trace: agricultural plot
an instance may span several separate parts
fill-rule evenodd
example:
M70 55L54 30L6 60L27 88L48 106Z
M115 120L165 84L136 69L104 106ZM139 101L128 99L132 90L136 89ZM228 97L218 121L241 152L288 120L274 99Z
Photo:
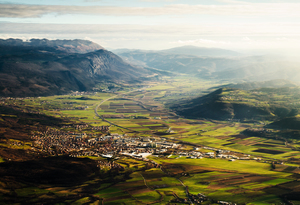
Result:
M290 157L296 157L298 156L294 150L293 151L293 146L286 146L285 141L279 140L267 139L269 138L255 137L247 136L240 133L248 127L248 124L238 123L233 123L215 122L205 123L199 120L199 124L192 122L195 124L190 123L186 119L184 123L179 120L174 120L167 123L169 127L173 130L172 138L176 138L182 141L206 146L210 146L216 148L229 150L237 152L240 152L260 157L271 158L279 160L284 160Z
M270 165L253 161L246 161L234 162L231 164L224 160L212 159L191 160L187 159L174 159L164 160L157 158L153 159L164 164L168 172L179 177L185 185L189 187L189 192L193 194L203 193L212 199L217 200L230 201L236 203L256 204L254 202L264 202L265 204L269 204L273 203L278 204L283 201L282 194L288 193L287 191L280 193L276 191L277 187L284 189L288 189L287 186L293 186L293 190L297 190L299 187L297 180L293 175L283 172L272 171ZM250 167L255 167L255 169L251 169Z
M242 134L247 128L263 129L267 122L257 123L248 123L183 119L165 108L163 104L182 97L189 97L204 93L207 88L211 86L210 82L198 82L188 79L175 79L174 81L155 85L145 90L130 93L110 99L101 104L98 110L98 114L103 116L106 120L122 127L114 126L95 117L94 109L102 101L117 94L103 93L84 96L58 96L37 98L20 101L18 105L24 109L40 111L47 114L72 119L76 122L84 122L91 126L110 126L111 133L145 136L162 135L167 138L201 146L206 146L233 151L245 154L250 154L251 158L260 157L269 162L265 163L249 160L238 160L230 162L226 160L205 158L201 159L190 159L183 157L172 156L168 158L149 158L161 164L162 168L146 169L147 162L122 157L116 160L129 174L128 178L120 180L116 174L114 182L99 185L94 195L99 203L106 204L168 204L171 200L179 198L186 198L186 185L191 194L203 193L211 199L229 201L242 204L278 204L283 201L283 195L291 194L290 199L297 200L296 194L300 195L300 185L298 181L299 168L295 160L289 165L276 164L272 167L271 161L287 160L299 158L299 141L295 140L289 143L279 138L266 138ZM53 189L44 189L40 187L26 187L16 190L16 195L24 197L34 192L41 197L48 197L52 194L63 196L75 195L82 192L87 185L93 187L91 182L69 190L61 188ZM92 202L91 197L83 197L80 199L68 201L76 204ZM241 91L250 103L260 106L262 103L252 99ZM193 150L194 146L186 146L184 150ZM279 100L283 96L273 95L272 98ZM211 152L211 150L201 149L200 152ZM27 144L24 149L29 149L31 145Z
M149 133L158 131L159 130L165 130L169 128L165 124L161 124L153 120L154 117L152 116L154 112L151 112L152 106L148 106L144 105L139 102L125 98L114 98L106 102L106 104L101 104L98 113L103 116L107 120L122 127L139 132L145 132ZM168 114L164 113L157 113L154 114L160 116ZM130 93L129 97L134 94Z
M32 107L31 106L46 114L58 117L58 116L62 117L66 117L71 119L75 119L78 122L85 122L89 124L95 122L94 114L93 111L95 107L102 99L110 96L110 94L104 94L87 95L81 96L73 96L67 95L59 96L55 96L36 98L28 99L24 100L28 107Z
M211 85L209 81L200 82L196 79L181 77L176 78L171 81L166 78L167 82L159 85L154 85L149 89L128 93L105 102L99 107L98 113L113 123L135 130L143 134L155 133L168 135L173 138L177 138L184 141L202 145L210 146L222 149L227 149L257 156L278 159L285 159L291 157L298 157L297 152L292 151L292 147L286 147L283 141L269 139L257 137L237 137L246 128L253 127L261 128L264 124L258 125L248 124L198 120L172 119L174 116L164 109L161 103L167 99L176 98L180 94L186 94L192 96L194 92L205 92ZM94 112L95 106L104 99L114 96L116 94L108 93L97 93L99 94L80 96L57 96L25 99L24 101L20 101L20 106L25 106L26 109L42 109L44 113L58 117L66 117L76 121L87 123L92 126L108 126L109 124L95 117ZM239 95L245 96L249 101L254 102L248 93L241 91L237 91ZM271 97L278 100L284 96L272 93ZM119 131L124 134L127 130L120 130L119 128L111 127L111 131ZM232 98L238 95L233 93L226 93ZM72 110L76 107L82 107L84 110ZM262 98L262 94L251 93Z
M103 189L96 195L102 198L104 204L129 204L150 203L167 204L173 199L179 197L186 198L185 190L181 183L175 177L170 177L161 170L162 169L154 168L144 171L137 171L131 174L129 179L124 182L117 184L106 189Z
M190 166L199 166L195 168L198 168L204 170L225 170L233 172L254 174L270 176L270 177L274 176L282 178L284 178L293 175L289 173L272 171L271 168L271 164L267 163L255 162L257 161L251 160L239 160L231 162L226 161L228 160L216 159L207 158L199 159L181 159L183 158L175 159L167 159L169 160L158 158L151 158L160 163L168 163L184 165L185 167L189 165ZM251 167L255 167L255 169L251 169Z

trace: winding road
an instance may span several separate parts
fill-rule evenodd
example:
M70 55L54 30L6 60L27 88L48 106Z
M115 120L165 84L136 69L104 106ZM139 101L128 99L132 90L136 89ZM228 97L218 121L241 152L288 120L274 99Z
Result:
M116 124L105 119L103 116L99 115L97 111L100 106L105 102L112 99L118 97L116 96L125 95L129 93L134 92L136 92L134 91L145 89L143 88L138 88L140 89L136 89L128 92L115 95L104 100L103 100L96 106L94 111L96 116L100 118L103 121L120 128L128 130L132 132L140 133L137 131L133 130L129 128L124 127Z

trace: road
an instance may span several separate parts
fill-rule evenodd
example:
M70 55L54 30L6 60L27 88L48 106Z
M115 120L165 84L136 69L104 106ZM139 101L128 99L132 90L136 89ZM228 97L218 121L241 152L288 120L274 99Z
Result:
M136 133L145 134L150 134L154 136L160 137L162 136L152 133L154 132L148 131L138 131L128 128L124 127L114 123L107 120L102 116L97 113L98 108L105 102L112 99L117 97L121 95L126 95L126 94L140 90L142 90L150 87L145 87L143 88L135 89L131 91L124 93L118 94L110 97L104 100L103 100L96 106L94 111L95 115L95 116L99 117L103 121L120 128L125 129L132 132ZM149 111L153 111L145 106L141 101L134 100L129 98L123 97L123 98L137 103L144 109ZM172 115L176 116L176 114L172 113Z
M97 113L98 108L105 102L112 99L117 97L121 95L125 95L132 92L136 92L134 91L145 89L143 88L138 88L140 89L136 89L125 93L118 94L104 100L103 100L96 106L94 111L96 116L103 120L103 121L120 128L128 130L132 132L140 133L138 131L132 130L132 129L121 126L107 120L102 116Z
M103 121L120 128L128 130L133 132L140 133L140 132L124 127L111 122L107 120L102 116L97 113L98 108L105 102L112 99L117 97L121 95L125 95L129 93L134 92L141 89L137 89L130 91L126 93L118 94L104 100L103 100L96 106L94 111L96 116L103 120ZM188 187L178 178L176 178L182 185L185 189L186 195L189 200L191 205L193 205L193 203L190 198L189 195ZM151 189L147 184L145 179L143 175L141 174L142 178L143 177L145 185L150 189ZM136 102L143 106L141 102L137 101ZM168 175L167 173L162 170L162 167L161 170L162 171ZM163 197L158 191L154 189L156 191ZM145 107L144 109L146 109ZM161 198L160 200L162 200Z
M190 198L188 188L182 181L182 180L176 177L173 177L178 180L185 189L185 191L186 195L189 200L191 205L193 205L193 203ZM160 167L161 171L163 172L170 177L171 177L167 172L162 169L162 167Z

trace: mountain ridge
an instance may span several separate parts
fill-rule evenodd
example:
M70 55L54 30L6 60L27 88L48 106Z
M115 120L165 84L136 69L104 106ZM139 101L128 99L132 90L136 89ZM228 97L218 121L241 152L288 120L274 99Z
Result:
M231 120L235 119L242 120L260 120L265 119L272 120L295 116L298 114L298 110L295 106L291 105L293 102L282 103L276 96L272 96L272 93L281 93L282 96L293 92L293 95L298 95L300 91L300 87L293 90L286 88L264 88L248 91L232 88L220 88L206 95L183 101L169 106L172 109L180 115L191 118L202 118L220 120ZM273 100L277 98L277 101Z
M188 55L200 56L215 57L225 57L240 56L241 54L237 52L230 50L218 48L200 47L190 45L186 45L186 46L177 47L169 49L161 50L161 52L173 54Z
M184 54L168 53L160 51L134 50L126 50L122 49L117 52L117 54L127 61L136 63L138 65L145 66L175 73L192 75L197 77L200 79L206 79L228 81L241 82L262 81L278 79L283 79L298 82L300 78L300 72L298 68L299 63L297 59L292 59L284 57L267 55L259 56L238 56L234 55L230 56L201 56Z
M276 80L262 81L246 82L242 83L232 84L228 84L216 87L214 88L233 88L245 90L251 90L260 88L264 87L265 88L272 88L289 87L293 87L297 86L297 84L291 81L283 79L274 79Z
M141 82L142 78L153 74L155 70L150 70L139 66L135 66L123 61L120 57L109 51L102 49L85 53L75 53L62 50L56 47L24 46L12 45L9 53L5 52L9 46L8 45L0 46L0 96L20 97L65 94L71 91L89 91L97 84L104 82L122 83L123 82Z
M78 39L70 40L50 40L43 38L45 39L35 39L33 38L26 41L24 41L21 39L16 39L10 38L10 39L3 40L5 39L0 39L0 46L2 47L6 46L11 47L24 47L39 48L44 49L48 47L49 48L54 48L63 52L72 53L86 53L102 49L104 49L103 47L91 41Z

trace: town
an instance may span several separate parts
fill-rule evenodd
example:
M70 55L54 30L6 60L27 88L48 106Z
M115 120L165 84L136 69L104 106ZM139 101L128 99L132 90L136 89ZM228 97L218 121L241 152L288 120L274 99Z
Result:
M185 144L178 142L176 143L169 139L157 136L147 137L122 135L115 133L108 135L103 134L98 136L91 134L64 131L53 128L48 128L47 131L36 133L32 136L33 144L33 150L42 152L54 156L63 155L67 155L71 157L94 156L101 156L107 158L113 158L122 155L124 155L143 160L147 160L147 156L152 155L156 156L163 155L169 158L177 157L176 158L184 157L194 159L200 159L204 157L211 158L217 158L226 159L231 161L238 160L250 160L250 155L245 155L240 153L236 153L226 150L218 149L205 146L202 147L196 146L191 149L187 149ZM209 152L202 152L200 149L209 150ZM81 126L76 126L77 129L81 129L83 125ZM101 129L108 129L105 127L101 127Z

